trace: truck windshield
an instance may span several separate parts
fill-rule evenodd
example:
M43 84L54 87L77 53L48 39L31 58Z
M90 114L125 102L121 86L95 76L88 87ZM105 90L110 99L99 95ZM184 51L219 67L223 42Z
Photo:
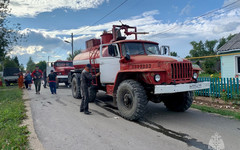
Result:
M73 66L73 63L71 62L55 62L54 66L55 65L57 67L69 67Z
M132 55L146 55L144 54L151 55L160 55L160 53L159 48L157 44L147 43L123 43L122 46L122 55L125 56L127 55L125 54Z

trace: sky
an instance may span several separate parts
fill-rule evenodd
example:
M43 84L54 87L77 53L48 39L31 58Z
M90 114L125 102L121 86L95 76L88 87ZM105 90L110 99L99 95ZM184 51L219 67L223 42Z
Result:
M26 34L26 41L17 44L10 53L11 56L18 56L20 63L26 65L30 55L35 62L43 60L48 61L48 55L51 62L60 59L65 60L71 51L71 45L63 40L69 40L72 32L74 35L74 50L85 49L85 41L94 38L99 38L104 29L109 31L114 24L120 24L119 19L123 23L132 26L136 26L139 31L149 32L149 35L142 35L138 38L145 40L149 40L157 42L161 45L169 45L171 50L176 52L181 57L188 56L191 49L190 41L209 40L217 40L223 37L240 32L240 0L51 0L10 0L11 17L8 18L12 24L20 22L22 30L20 32ZM117 6L118 8L110 14ZM100 19L108 14L104 19ZM118 7L121 3L122 5Z

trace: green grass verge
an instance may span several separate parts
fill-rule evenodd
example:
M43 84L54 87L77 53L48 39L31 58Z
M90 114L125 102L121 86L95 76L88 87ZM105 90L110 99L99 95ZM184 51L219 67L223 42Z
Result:
M211 77L212 74L212 78L219 78L220 74L219 73L209 74L204 73L200 73L199 76L200 77Z
M29 133L26 126L20 126L20 123L21 125L23 119L26 118L26 112L23 99L22 98L22 90L15 86L11 86L11 87L0 88L0 149L15 149L28 149L28 135Z
M225 116L230 116L236 119L239 119L240 121L240 112L236 112L228 110L219 109L207 106L198 105L194 104L193 103L191 107L197 109L198 109L204 112L214 113L219 114Z

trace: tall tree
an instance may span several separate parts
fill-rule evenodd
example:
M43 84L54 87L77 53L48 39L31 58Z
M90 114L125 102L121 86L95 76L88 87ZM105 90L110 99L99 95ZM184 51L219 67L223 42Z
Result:
M9 68L14 67L20 67L15 63L14 59L11 59L8 55L5 59L3 65L4 63L4 68L8 68L11 67Z
M31 57L29 57L29 59L27 63L27 70L31 71L32 72L35 68L35 63L33 61Z
M217 47L218 50L220 47L221 47L235 36L237 34L232 34L234 35L230 34L227 38L224 38L224 37L220 39L219 38L219 43Z
M8 9L9 1L11 0L1 0L0 3L0 62L2 62L6 56L7 53L12 50L13 45L17 43L18 42L20 42L23 36L23 34L21 34L20 35L19 30L21 30L20 24L11 24L11 23L8 19L8 18L10 15L10 9Z
M35 65L39 66L39 69L43 70L42 71L46 70L46 63L47 65L46 61L41 61Z
M81 53L81 49L79 50L74 51L73 56L71 55L73 54L69 54L69 57L68 55L67 60L72 61L75 56Z
M20 66L20 64L17 56L16 55L13 59L14 61L17 65L18 66Z

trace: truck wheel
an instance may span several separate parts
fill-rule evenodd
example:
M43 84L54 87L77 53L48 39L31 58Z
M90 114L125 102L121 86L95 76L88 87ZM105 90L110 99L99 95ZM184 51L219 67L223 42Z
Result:
M133 80L125 80L127 81L123 81L119 86L117 92L117 106L121 115L122 116L127 119L130 120L137 120L141 118L144 115L146 106L148 102L145 90L144 89L139 83Z
M89 89L89 102L94 102L96 98L97 91L97 87L95 86L91 86Z
M178 93L166 96L163 101L168 110L179 112L183 112L187 110L191 105L193 100L193 92L181 92L183 93Z
M81 94L80 83L80 74L77 74L73 77L72 82L72 94L74 98L79 99L81 98Z

